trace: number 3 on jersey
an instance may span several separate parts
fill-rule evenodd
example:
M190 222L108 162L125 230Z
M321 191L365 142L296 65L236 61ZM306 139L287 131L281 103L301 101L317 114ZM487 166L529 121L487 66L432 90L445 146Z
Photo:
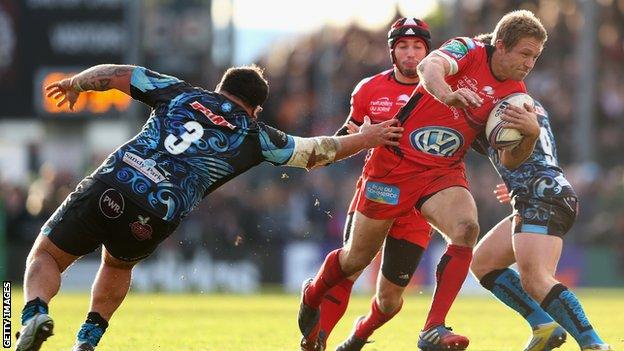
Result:
M172 134L169 134L164 141L164 145L167 151L175 155L181 154L185 151L190 147L192 143L200 139L204 135L204 130L201 124L195 121L189 121L184 124L184 128L187 130L183 134L178 137Z

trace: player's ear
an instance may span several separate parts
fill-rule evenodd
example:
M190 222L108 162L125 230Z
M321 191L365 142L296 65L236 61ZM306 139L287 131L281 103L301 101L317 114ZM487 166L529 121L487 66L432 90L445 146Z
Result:
M258 118L258 116L263 110L262 106L259 105L255 107L253 111L253 117Z
M502 40L501 39L497 39L494 44L496 50L500 50L504 53L506 52L505 47Z

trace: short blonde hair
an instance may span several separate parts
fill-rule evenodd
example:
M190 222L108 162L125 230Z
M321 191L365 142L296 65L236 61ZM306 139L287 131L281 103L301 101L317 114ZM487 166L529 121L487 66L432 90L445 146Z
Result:
M530 11L526 10L517 10L505 14L497 24L494 30L492 40L492 44L500 39L503 45L506 49L510 49L516 45L522 38L530 37L538 40L542 43L546 42L548 36L546 31L540 20Z

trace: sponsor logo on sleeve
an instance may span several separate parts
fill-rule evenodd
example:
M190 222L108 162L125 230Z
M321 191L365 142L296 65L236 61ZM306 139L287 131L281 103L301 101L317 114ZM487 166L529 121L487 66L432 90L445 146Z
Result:
M102 214L106 217L110 219L115 219L119 217L123 214L125 203L123 196L115 189L111 188L104 191L100 197L99 202L99 207Z
M399 201L400 190L398 187L382 183L376 182L366 182L365 193L366 198L372 201L384 204L393 205L397 205Z
M462 58L468 53L468 49L466 45L462 42L458 40L453 40L448 43L442 47L442 51L450 55L454 58L458 60Z

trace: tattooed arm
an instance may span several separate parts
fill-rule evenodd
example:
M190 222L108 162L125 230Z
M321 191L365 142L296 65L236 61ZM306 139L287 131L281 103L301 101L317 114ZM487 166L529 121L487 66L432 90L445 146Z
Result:
M72 111L74 105L77 100L80 93L86 91L94 90L95 91L104 91L112 89L116 89L130 95L130 84L132 72L137 66L125 65L102 64L92 67L72 77L51 84L46 87L47 97L51 97L56 100L60 100L57 104L57 108L67 103Z

